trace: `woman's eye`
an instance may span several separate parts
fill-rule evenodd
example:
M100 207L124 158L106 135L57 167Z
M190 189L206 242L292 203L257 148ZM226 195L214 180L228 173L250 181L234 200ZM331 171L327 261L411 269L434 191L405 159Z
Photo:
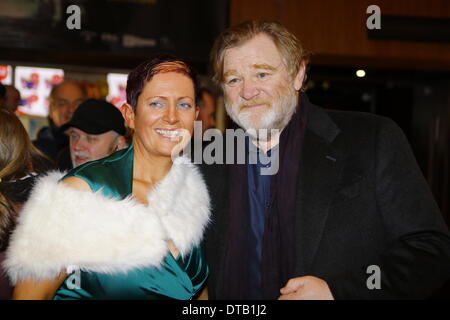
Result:
M269 74L264 72L260 73L258 73L258 78L262 79L266 78Z
M191 108L191 104L186 102L181 102L180 104L179 102L179 107L183 109L187 109Z
M97 141L97 138L93 137L88 137L87 139L89 143L91 143Z
M153 107L159 108L163 106L163 103L158 101L153 101L155 102L150 102L149 105Z

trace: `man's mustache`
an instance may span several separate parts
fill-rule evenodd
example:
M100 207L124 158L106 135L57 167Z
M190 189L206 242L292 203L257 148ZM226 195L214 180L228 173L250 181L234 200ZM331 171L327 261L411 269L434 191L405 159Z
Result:
M85 159L89 158L90 157L85 154L81 152L75 151L73 153L74 158L75 157Z
M239 102L238 101L239 109L240 110L241 110L245 108L250 106L261 105L266 105L270 107L271 106L271 102L266 100L249 100L251 101Z

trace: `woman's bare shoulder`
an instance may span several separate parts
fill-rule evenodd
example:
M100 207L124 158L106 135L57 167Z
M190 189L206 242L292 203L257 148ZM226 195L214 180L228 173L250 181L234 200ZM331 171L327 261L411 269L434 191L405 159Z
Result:
M76 189L88 191L91 191L91 189L88 183L84 180L78 177L74 176L70 176L62 180L61 183L63 183L63 184Z

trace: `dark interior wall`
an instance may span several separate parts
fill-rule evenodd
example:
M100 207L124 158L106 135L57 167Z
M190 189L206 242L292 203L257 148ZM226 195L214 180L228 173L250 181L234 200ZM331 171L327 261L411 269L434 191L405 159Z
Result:
M369 6L375 4L379 6L381 13L381 31L386 32L389 25L383 25L383 16L416 17L431 19L444 19L444 25L450 28L450 0L376 0L278 0L231 0L231 25L250 19L267 19L281 22L294 32L303 42L306 48L314 53L313 60L314 64L333 66L340 65L344 66L355 65L367 67L426 70L450 70L450 42L434 41L415 41L369 38L366 22L369 15L366 11Z
M131 69L152 54L159 52L170 52L189 60L202 73L206 72L209 53L214 38L228 24L229 0L194 0L190 1L178 0L148 0L144 1L126 0L56 0L52 1L42 0L1 0L0 5L0 61L23 61L32 63L87 66L122 69ZM77 5L80 9L80 29L69 30L66 23L72 14L65 11L71 5Z

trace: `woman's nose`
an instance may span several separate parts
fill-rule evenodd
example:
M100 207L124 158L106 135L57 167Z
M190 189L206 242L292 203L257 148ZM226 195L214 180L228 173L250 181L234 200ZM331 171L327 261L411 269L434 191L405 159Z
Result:
M178 112L176 106L177 105L170 105L165 112L163 120L170 124L174 124L178 122Z

